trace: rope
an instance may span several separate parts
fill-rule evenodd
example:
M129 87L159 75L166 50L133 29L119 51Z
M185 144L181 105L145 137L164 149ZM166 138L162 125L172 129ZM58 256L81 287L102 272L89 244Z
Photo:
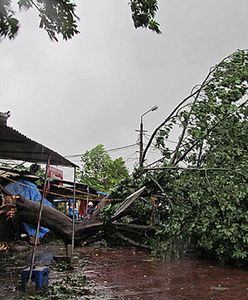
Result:
M81 193L85 195L86 198L89 194L92 198L87 198L90 200L96 201L100 201L104 198L96 198L94 197L98 197L93 194L85 192L79 191L81 190L76 190L77 193ZM53 195L58 196L65 199L71 199L72 197L73 196L69 196L53 192L51 192L47 193ZM25 184L12 179L8 178L5 177L0 175L0 177L2 177L7 180L14 183L19 183L17 184L27 187L31 187ZM82 201L87 201L87 199L84 199L77 196L76 199ZM69 189L67 190L73 191L73 189L63 187L65 189ZM118 199L108 199L111 201L116 200L120 200ZM42 191L44 190L36 188L41 192L44 192ZM56 184L55 186L57 186Z

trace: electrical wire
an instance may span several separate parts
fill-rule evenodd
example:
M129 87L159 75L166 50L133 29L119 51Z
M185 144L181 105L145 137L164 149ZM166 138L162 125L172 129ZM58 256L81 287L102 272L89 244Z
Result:
M118 151L120 150L130 148L138 145L137 144L137 143L133 144L132 144L120 147L108 149L104 151L108 152ZM85 153L80 153L82 154L76 154L66 155L63 157L80 157Z

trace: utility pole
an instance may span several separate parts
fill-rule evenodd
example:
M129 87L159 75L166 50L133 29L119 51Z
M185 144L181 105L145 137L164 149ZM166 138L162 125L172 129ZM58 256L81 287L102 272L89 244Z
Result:
M158 106L154 106L147 111L141 115L140 124L140 131L139 129L140 135L140 139L139 144L140 148L139 159L139 166L142 167L143 165L142 157L143 153L143 135L144 131L143 124L143 117L148 113L152 111L154 111L158 109Z
M143 164L142 163L143 146L143 131L144 133L143 125L143 121L141 116L140 127L140 142L139 140L140 144L139 142L140 146L139 159L139 165L141 168Z

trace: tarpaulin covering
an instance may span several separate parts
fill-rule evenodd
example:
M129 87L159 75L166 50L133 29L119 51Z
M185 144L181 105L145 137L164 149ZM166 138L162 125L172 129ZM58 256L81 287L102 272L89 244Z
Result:
M31 200L36 202L40 202L42 198L42 197L36 185L28 180L21 179L16 182L10 183L9 184L5 186L6 190L12 195L19 195L28 200ZM24 229L29 236L35 236L36 230L36 226L30 224L24 223L23 224ZM40 226L40 230L37 237L42 238L48 231L49 233L49 229ZM43 205L52 207L52 204L46 199L44 199Z

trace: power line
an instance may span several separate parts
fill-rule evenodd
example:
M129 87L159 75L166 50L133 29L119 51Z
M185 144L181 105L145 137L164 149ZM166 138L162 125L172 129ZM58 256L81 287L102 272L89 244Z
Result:
M130 148L138 145L137 144L137 143L133 144L132 144L120 147L108 149L104 151L108 152L111 152L120 150ZM81 157L84 153L80 154L65 155L64 157Z
M108 152L120 150L133 147L138 145L137 144L136 142L135 144L133 144L121 147L109 149L105 151Z

